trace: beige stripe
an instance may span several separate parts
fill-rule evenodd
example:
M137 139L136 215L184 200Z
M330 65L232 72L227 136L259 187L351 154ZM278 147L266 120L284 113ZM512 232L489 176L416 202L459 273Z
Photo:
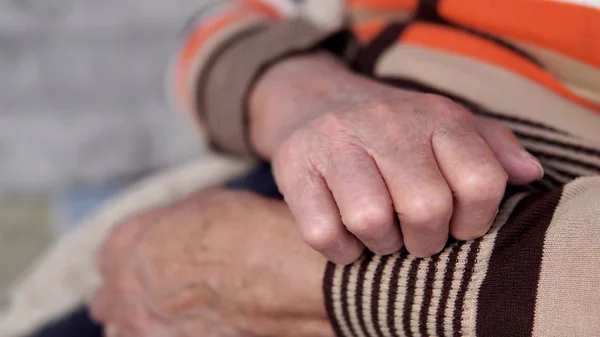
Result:
M347 303L349 314L350 323L355 333L355 337L365 337L365 336L359 323L357 305L356 301L357 287L358 284L361 280L358 279L358 272L363 261L364 257L357 261L352 264L349 275L349 280L347 286L347 293L346 295L348 300Z
M389 300L390 282L392 269L395 262L399 257L397 253L394 257L388 259L383 271L381 280L382 280L380 291L381 297L379 302L378 315L379 324L381 328L382 334L386 337L391 337L391 330L387 323L387 304Z
M516 132L520 132L527 135L540 137L545 139L557 141L570 145L581 146L585 148L596 149L600 148L600 142L594 142L579 138L575 135L567 135L558 133L554 131L542 129L522 124L516 122L501 120L502 121L492 118L486 118L489 119L496 120L502 123L506 126L512 130Z
M454 272L452 276L452 281L444 316L444 330L445 334L449 336L453 335L453 313L454 313L457 295L460 287L464 272L468 254L472 245L472 241L470 241L461 245L460 250L457 257L457 261Z
M538 46L532 44L512 41L516 46L532 55L546 67L551 72L571 89L581 96L597 103L600 103L600 70L595 67L558 52Z
M351 336L351 331L347 323L344 319L343 314L341 302L341 288L342 278L344 267L342 266L336 266L334 271L332 291L332 295L334 314L338 321L341 330L345 336Z
M562 196L546 233L536 303L533 336L551 337L556 336L600 336L600 256L598 252L600 245L600 176L578 179L565 186Z
M394 308L395 326L396 331L400 334L402 334L403 328L403 319L402 321L404 305L406 298L406 294L408 277L408 273L411 263L416 259L412 255L408 255L408 257L404 260L399 272L399 275L395 287L397 290L397 295L395 304Z
M515 207L527 194L523 193L514 196L507 200L497 216L491 229L482 239L473 272L470 284L465 294L462 318L462 336L476 336L476 328L477 306L479 291L486 276L490 258L492 254L496 238L498 232L507 221L512 213Z
M415 287L414 302L411 311L411 331L414 336L420 336L419 327L420 310L422 305L423 300L425 291L425 285L428 266L431 259L423 259L420 263L417 272L417 277Z
M563 98L549 90L525 78L504 69L454 54L432 50L422 47L404 44L394 46L385 52L376 66L377 76L408 78L459 96L485 107L493 107L497 112L539 122L555 128L600 143L600 115Z
M377 335L372 318L371 311L377 308L371 308L371 301L373 294L373 283L376 270L381 260L381 256L374 256L372 260L367 267L365 274L365 278L363 288L362 306L363 312L361 313L364 318L365 324L367 329L368 335L373 337L377 336ZM381 305L381 302L378 303Z
M446 267L448 262L448 258L451 250L457 244L453 244L445 249L439 257L438 263L436 264L436 268L435 279L433 285L432 297L430 306L428 310L427 323L427 328L429 336L436 336L436 317L439 310L439 305L441 297L441 293L443 285L443 281Z
M544 158L544 162L548 167L557 169L574 175L581 176L589 176L598 175L597 171L587 169L582 167L556 160L548 159Z
M538 151L549 154L557 155L580 162L596 166L600 168L600 157L593 155L586 154L582 152L578 152L571 150L566 149L556 146L546 144L534 141L526 140L521 140L521 143L527 148L536 151Z

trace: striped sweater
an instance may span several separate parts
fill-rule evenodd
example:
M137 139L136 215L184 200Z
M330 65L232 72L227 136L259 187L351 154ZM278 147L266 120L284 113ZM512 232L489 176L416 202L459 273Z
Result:
M350 337L407 336L600 336L600 11L583 1L503 0L413 0L289 1L240 1L210 8L195 16L184 35L181 49L173 60L172 85L175 101L206 128L215 147L235 153L249 152L244 136L246 97L252 85L268 65L290 54L321 48L333 49L357 71L395 86L447 96L469 108L473 113L506 124L518 137L524 146L541 160L546 174L544 179L524 188L509 188L493 227L483 238L468 242L449 242L445 250L432 258L418 259L404 251L384 257L368 254L351 266L328 265L324 279L326 307L337 335ZM331 39L347 29L353 33L354 40Z

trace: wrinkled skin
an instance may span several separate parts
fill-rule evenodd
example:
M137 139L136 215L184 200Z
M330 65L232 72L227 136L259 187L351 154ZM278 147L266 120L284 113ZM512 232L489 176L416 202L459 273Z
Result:
M302 242L297 233L292 216L283 202L268 200L247 192L237 192L214 189L200 192L174 204L135 217L117 227L98 254L98 266L104 282L91 301L91 309L94 319L104 324L107 337L180 337L195 336L220 337L262 336L318 337L333 336L324 308L321 290L321 280L326 261Z
M351 263L361 256L366 247L380 256L397 252L403 245L413 255L421 257L431 256L442 250L449 236L463 241L483 236L489 229L495 217L507 183L526 184L541 178L543 173L540 163L522 147L517 138L504 125L477 117L460 105L444 97L394 88L352 73L329 55L310 55L283 61L270 68L257 84L250 99L250 139L256 151L272 163L277 184L294 215L304 241L331 261L341 264Z

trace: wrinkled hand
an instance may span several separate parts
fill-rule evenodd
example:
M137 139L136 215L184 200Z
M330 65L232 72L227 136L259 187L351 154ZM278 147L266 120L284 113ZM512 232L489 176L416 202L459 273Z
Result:
M290 336L295 337L334 336L326 318L321 290L321 279L326 261L300 241L291 215L283 202L270 201L249 193L208 189L175 204L148 212L124 223L115 230L99 253L98 264L104 283L92 299L91 310L93 317L104 325L108 337L193 337Z
M259 152L271 157L277 183L297 222L304 240L313 248L334 262L346 264L356 260L366 247L375 253L384 255L397 252L403 244L411 254L422 257L432 255L443 249L449 235L460 240L474 239L486 233L494 220L508 181L515 184L529 183L543 176L541 165L534 157L525 151L511 132L497 123L474 117L471 113L452 101L440 96L397 89L352 74L330 60L314 57L288 61L271 69L258 84L251 107L255 110L253 140ZM292 85L282 86L284 79L300 83L294 94ZM283 130L269 133L269 128ZM276 114L285 115L278 120Z

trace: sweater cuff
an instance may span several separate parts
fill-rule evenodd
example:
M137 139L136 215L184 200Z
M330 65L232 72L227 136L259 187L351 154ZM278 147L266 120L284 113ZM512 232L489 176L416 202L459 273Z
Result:
M442 252L430 258L417 258L404 251L388 256L375 256L369 253L353 264L345 266L328 265L324 280L325 305L336 336L531 336L534 329L545 324L550 329L537 335L546 336L553 325L562 326L569 325L573 335L590 336L598 334L591 325L584 323L578 326L575 322L587 322L582 316L597 317L597 306L573 306L566 310L561 309L573 295L577 302L593 303L590 297L589 274L597 272L600 262L594 255L578 254L577 250L586 245L579 245L590 230L597 232L598 211L581 212L581 208L572 208L575 204L584 206L597 201L597 194L591 198L593 187L592 180L573 182L560 189L542 193L517 193L505 199L494 224L486 235L474 241L450 242ZM565 294L562 300L553 299L557 292ZM568 241L572 250L560 248ZM546 295L545 303L541 303L540 294ZM568 276L574 269L588 272L578 272ZM557 261L553 266L544 261ZM597 290L592 297L600 294Z
M219 150L241 155L249 155L253 153L248 140L248 120L247 107L248 97L254 84L260 76L269 66L286 57L312 51L318 48L328 49L338 54L344 54L350 41L350 33L325 31L301 19L275 23L266 23L249 31L220 53L211 68L204 70L204 75L200 77L197 87L196 111L204 114L213 146Z

